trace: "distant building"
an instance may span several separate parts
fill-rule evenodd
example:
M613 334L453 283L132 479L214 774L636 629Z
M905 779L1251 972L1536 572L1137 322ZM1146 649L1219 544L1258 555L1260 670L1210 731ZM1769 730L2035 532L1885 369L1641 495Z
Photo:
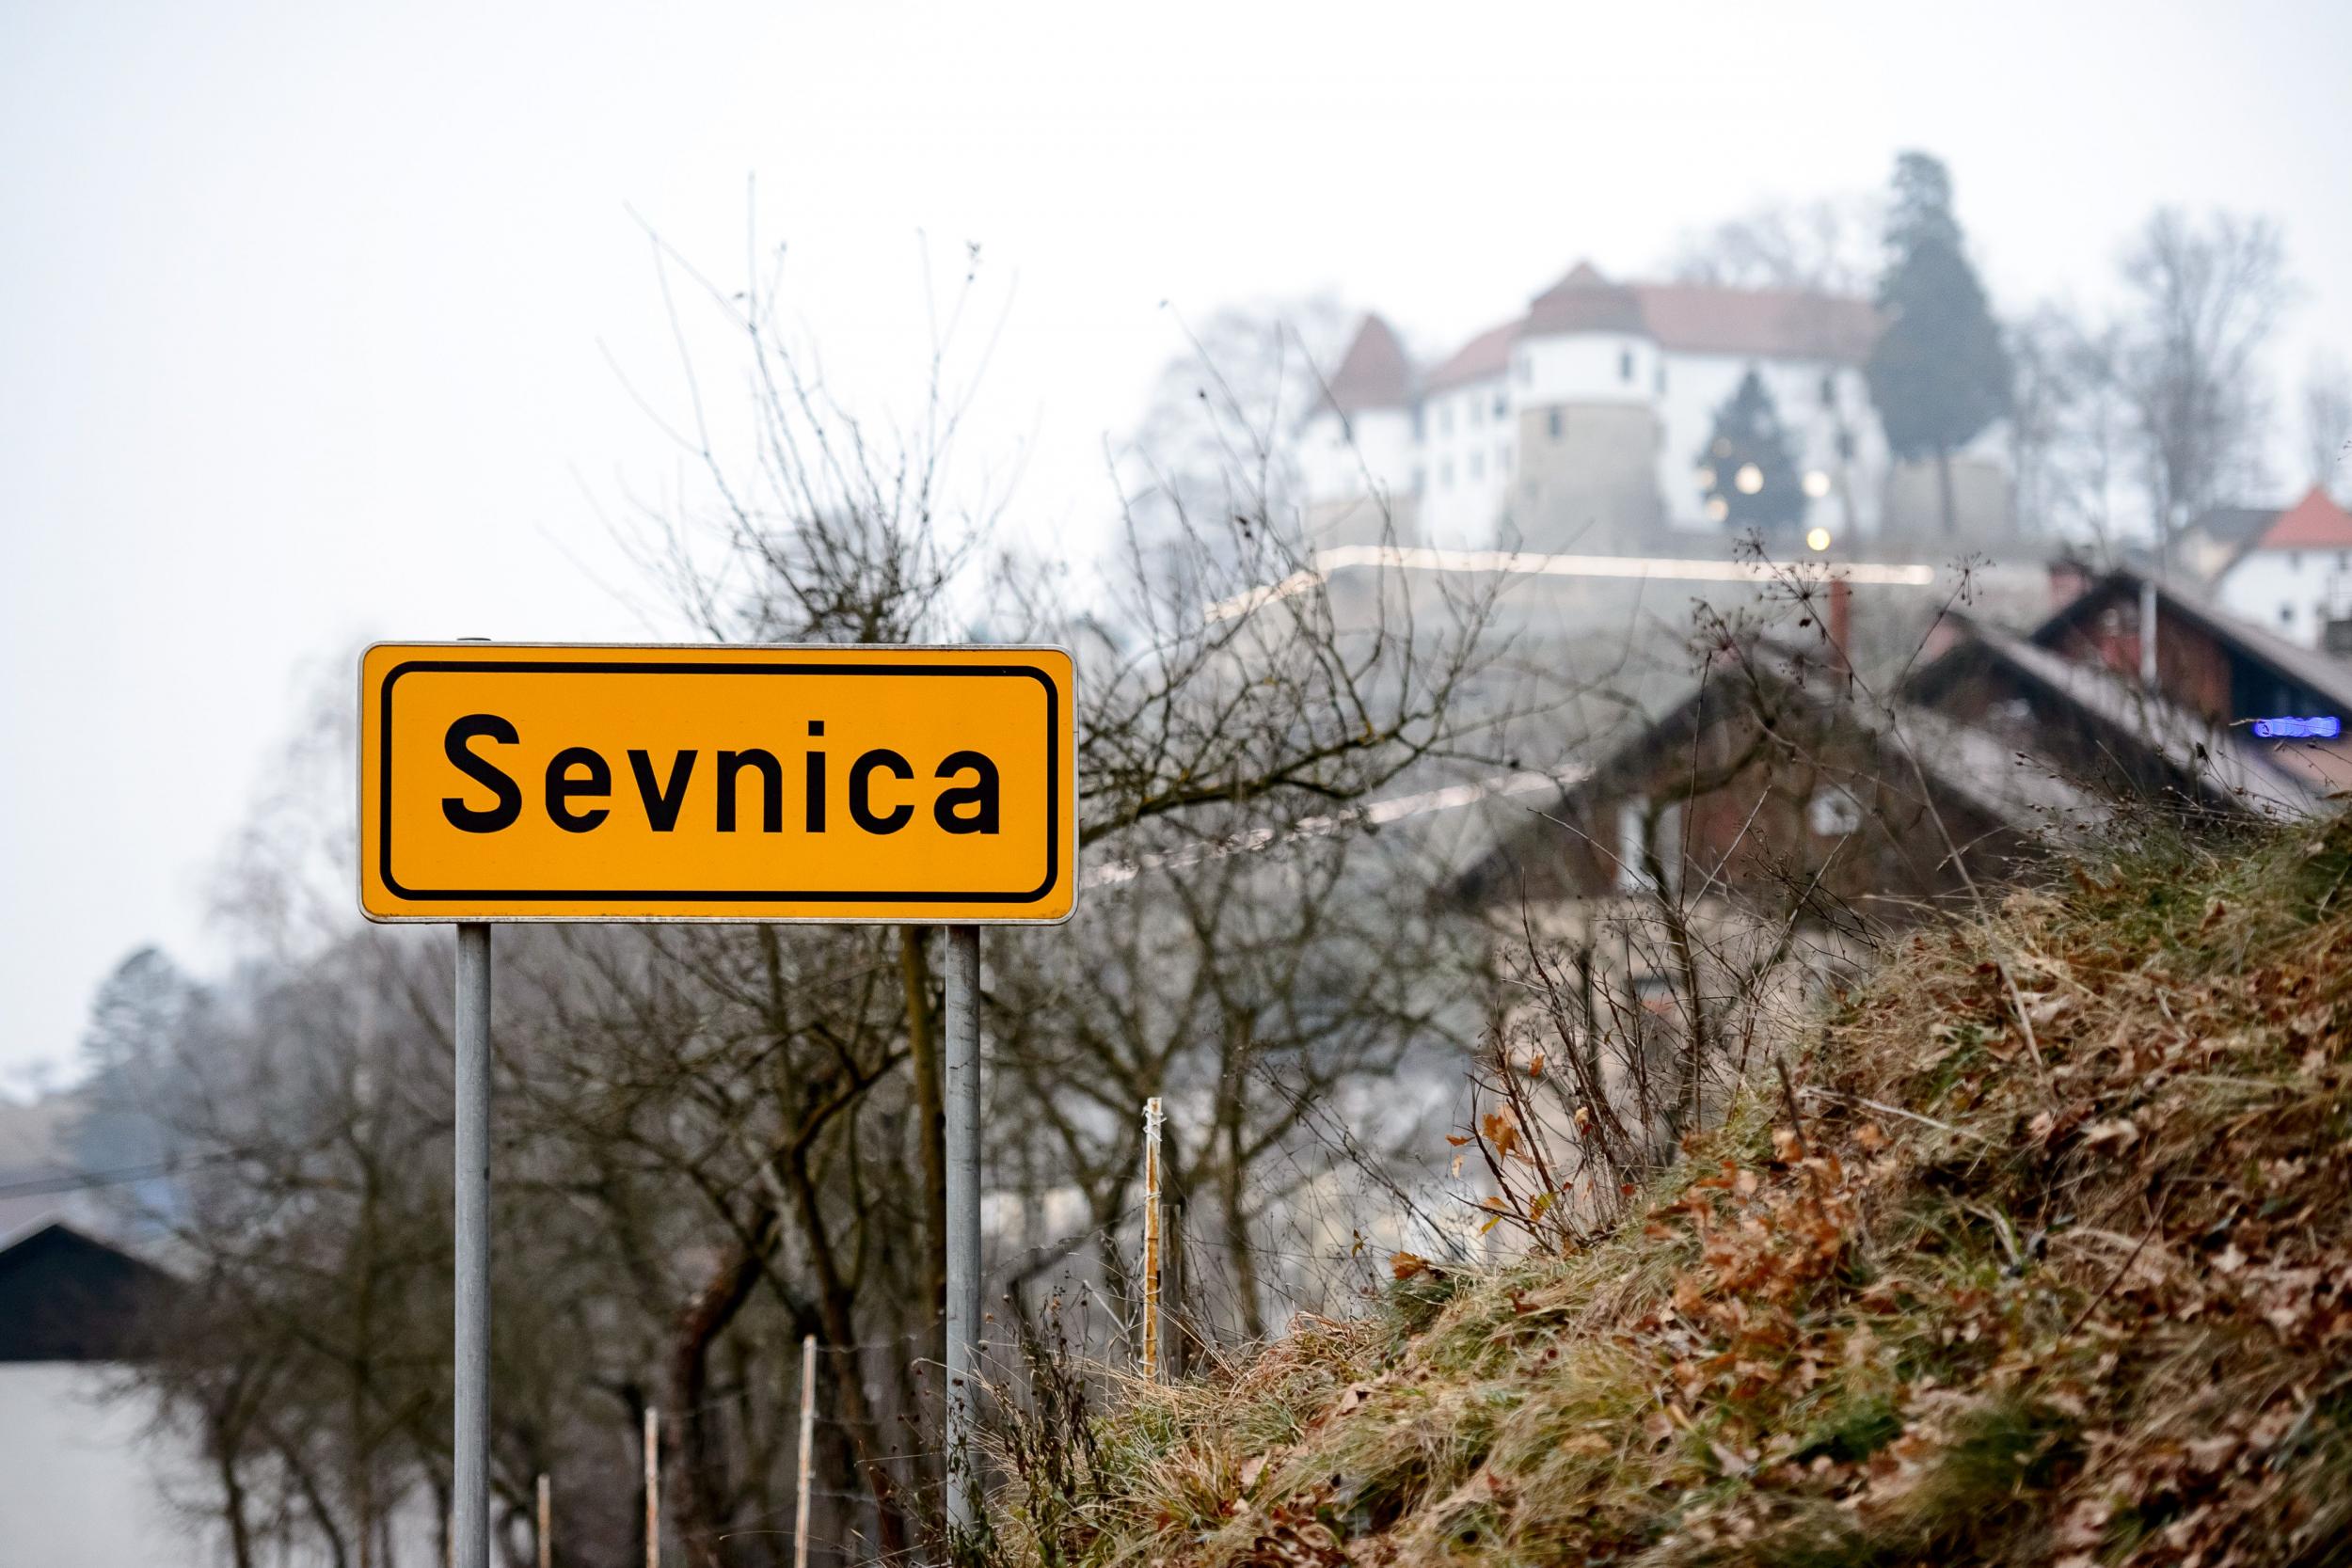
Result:
M2293 506L2269 516L2257 531L2249 531L2210 573L2215 599L2231 612L2301 645L2352 655L2352 517L2322 487L2315 486Z
M1848 542L1896 527L1925 532L1936 525L1933 474L1892 462L1862 372L1881 322L1868 301L1790 290L1614 282L1581 262L1515 319L1482 333L1436 366L1415 368L1385 320L1368 315L1329 384L1329 395L1301 425L1298 456L1311 517L1324 543L1363 543L1391 522L1404 542L1482 548L1506 537L1534 550L1625 553L1654 549L1674 534L1724 539L1726 529L1708 515L1697 472L1718 412L1752 369L1770 391L1804 490L1807 523ZM2009 527L2010 488L1989 436L1954 460L1963 531L1974 538Z
M2352 783L2352 664L2296 645L2222 611L2205 596L2130 566L2096 575L2060 565L2058 605L2026 636L1947 614L1932 649L1885 700L1858 701L1827 645L1755 636L1724 646L1687 691L1499 840L1454 886L1457 900L1513 921L1521 904L1600 908L1685 886L1730 902L1786 900L1801 889L1806 913L1831 926L1830 909L1867 908L1897 918L1955 898L1966 885L2002 881L2074 831L2103 821L2122 800L2160 801L2217 816L2269 817L2314 813Z
M2270 629L2280 623L2242 617L2177 576L2161 576L2129 562L2100 574L2082 573L2058 607L2029 640L2075 664L2096 666L2156 693L2217 734L2232 750L2261 759L2264 774L2297 780L2306 806L2352 783L2352 662ZM2145 635L2152 613L2155 635Z
M218 1534L175 1508L169 1497L199 1485L204 1470L194 1439L159 1428L151 1402L121 1386L123 1369L144 1355L178 1286L165 1272L64 1224L50 1221L0 1244L0 1560L52 1568L109 1568L116 1564L205 1563L219 1560Z

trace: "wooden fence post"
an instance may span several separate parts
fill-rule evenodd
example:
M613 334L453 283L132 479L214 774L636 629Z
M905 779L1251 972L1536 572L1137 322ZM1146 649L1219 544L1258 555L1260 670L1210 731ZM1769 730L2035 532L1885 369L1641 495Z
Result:
M645 1568L660 1568L660 1507L659 1412L650 1403L644 1412L644 1560Z
M1141 1371L1146 1380L1157 1380L1160 1369L1162 1242L1161 1167L1162 1100L1157 1096L1147 1101L1144 1109L1144 1190L1143 1297L1141 1331Z
M814 1395L818 1342L814 1334L803 1336L801 1382L794 1568L807 1568L811 1500L813 1433L815 1405Z

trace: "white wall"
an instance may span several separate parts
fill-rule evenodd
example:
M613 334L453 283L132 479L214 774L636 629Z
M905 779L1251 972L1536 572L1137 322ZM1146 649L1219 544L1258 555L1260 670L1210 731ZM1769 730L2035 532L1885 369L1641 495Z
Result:
M1497 376L1444 388L1425 399L1422 421L1422 525L1426 541L1440 547L1481 547L1493 544L1498 517L1516 461L1517 417L1506 377Z
M1655 383L1661 352L1647 337L1614 333L1548 334L1521 339L1514 350L1511 376L1512 392L1521 405L1543 406L1556 404L1619 402L1647 404L1658 395Z
M152 1437L148 1430L150 1407L143 1398L105 1400L107 1369L69 1363L0 1364L0 1562L44 1568L128 1568L167 1564L195 1568L227 1560L226 1547L217 1531L178 1513L166 1499L163 1486L193 1484L201 1470L194 1445Z
M2217 582L2217 596L2232 613L2305 646L2318 646L2328 618L2352 614L2352 552L2329 550L2265 550L2250 551Z
M1411 496L1421 458L1409 409L1360 410L1344 424L1336 411L1321 410L1301 427L1297 442L1297 459L1307 501L1319 502L1353 499L1366 494L1368 475L1374 488L1392 499Z
M1506 373L1434 391L1422 404L1418 440L1410 414L1401 409L1359 413L1354 420L1357 451L1347 450L1337 415L1320 412L1300 430L1300 464L1309 500L1322 502L1356 498L1366 491L1359 461L1393 497L1419 493L1421 536L1435 546L1480 547L1491 545L1516 467L1518 412L1555 404L1621 402L1657 407L1663 439L1656 454L1657 481L1666 520L1676 529L1721 536L1723 529L1705 517L1693 468L1718 412L1751 367L1760 370L1791 442L1799 472L1819 471L1830 479L1829 494L1809 503L1806 523L1827 526L1837 538L1873 535L1881 526L1890 457L1860 370L1814 362L1664 352L1647 338L1613 332L1536 336L1517 343ZM1841 459L1836 447L1841 421L1852 439L1851 460ZM1629 382L1622 372L1629 355L1634 374ZM1821 401L1826 377L1832 402Z

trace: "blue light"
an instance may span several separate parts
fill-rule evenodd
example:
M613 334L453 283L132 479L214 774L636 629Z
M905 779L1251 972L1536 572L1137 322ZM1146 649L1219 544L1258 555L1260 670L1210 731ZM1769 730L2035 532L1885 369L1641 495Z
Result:
M2335 716L2280 717L2255 719L2251 725L2253 733L2257 737L2278 739L2336 739L2342 735L2342 718Z

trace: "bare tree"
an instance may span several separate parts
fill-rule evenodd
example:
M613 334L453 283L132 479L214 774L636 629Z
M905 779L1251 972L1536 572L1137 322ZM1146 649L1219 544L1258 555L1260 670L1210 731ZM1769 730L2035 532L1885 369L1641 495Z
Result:
M2130 294L2119 368L2135 417L2142 474L2160 546L2231 491L2258 478L2265 407L2261 358L2277 321L2292 298L2279 230L2268 219L2217 212L2201 220L2170 207L2154 213L2123 255L2121 273Z
M2029 528L2046 533L2111 542L2118 488L2124 483L2133 416L2121 379L2123 331L2113 324L2092 323L2066 306L2045 302L2010 326L2009 337L2014 374L2010 440L2020 519Z
M1882 218L1874 197L1857 196L1761 205L1743 214L1685 236L1666 263L1666 271L1678 280L1735 287L1792 289L1829 294L1860 296L1867 294L1879 261Z
M2311 483L2327 488L2339 488L2344 483L2347 457L2352 457L2352 372L2341 359L2329 354L2314 357L2303 386L2303 429Z

